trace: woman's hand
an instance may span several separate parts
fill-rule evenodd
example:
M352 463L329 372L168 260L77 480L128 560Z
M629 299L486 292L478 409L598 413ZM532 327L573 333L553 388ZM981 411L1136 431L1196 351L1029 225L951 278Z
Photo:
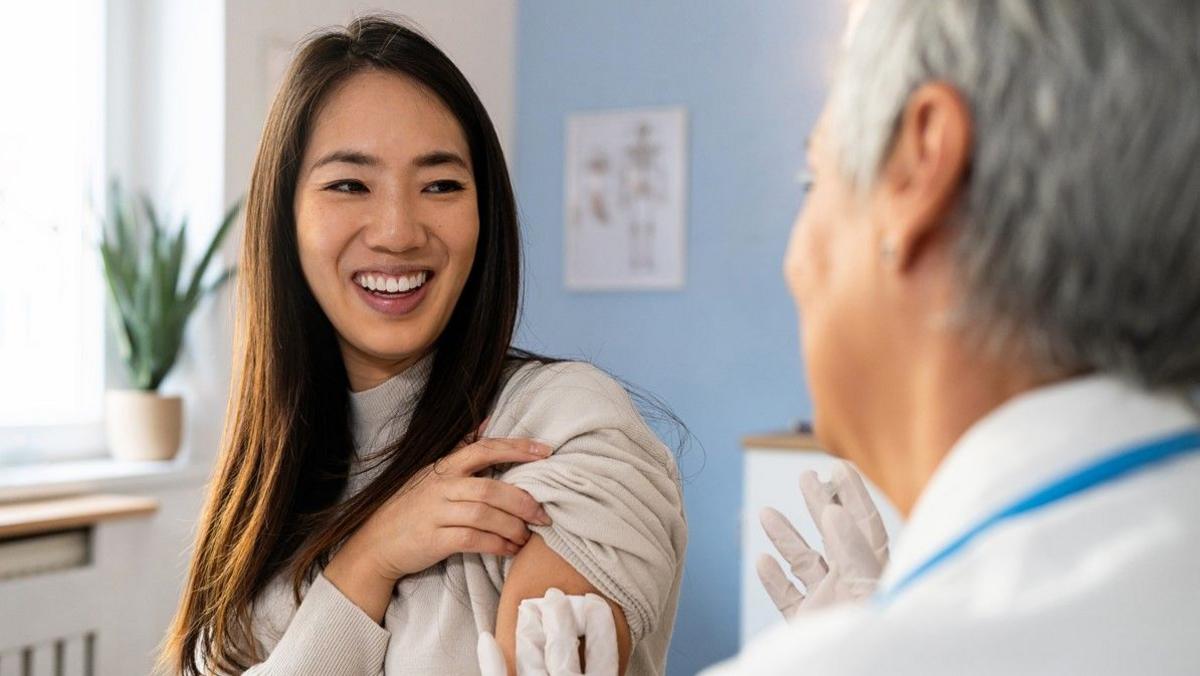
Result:
M553 449L529 439L482 439L465 446L422 470L377 510L340 548L324 571L327 578L352 601L379 622L382 618L396 580L421 571L452 555L465 552L511 556L516 554L531 536L527 524L550 525L550 520L543 508L528 493L508 483L475 475L494 465L535 461L548 457Z

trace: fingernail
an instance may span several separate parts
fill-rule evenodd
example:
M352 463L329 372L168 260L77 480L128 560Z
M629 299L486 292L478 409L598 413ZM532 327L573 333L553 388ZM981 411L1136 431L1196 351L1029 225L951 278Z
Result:
M549 445L539 442L535 442L531 444L530 451L533 454L542 457L547 457L552 454L553 450Z
M553 524L548 514L543 508L539 508L535 519L535 523L542 526L549 526Z

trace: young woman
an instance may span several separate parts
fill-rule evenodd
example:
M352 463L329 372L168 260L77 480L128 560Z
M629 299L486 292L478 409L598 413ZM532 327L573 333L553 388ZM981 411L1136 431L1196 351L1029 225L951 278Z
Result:
M514 199L496 133L478 98L456 67L431 42L392 18L373 16L311 38L298 54L270 112L252 176L241 267L240 368L219 467L200 526L188 583L164 655L170 669L186 673L325 674L478 674L475 649L480 631L495 632L511 664L518 603L556 586L569 594L598 593L613 607L622 670L630 674L662 674L676 607L686 532L674 460L615 382L588 364L547 361L511 347L519 300L519 236Z

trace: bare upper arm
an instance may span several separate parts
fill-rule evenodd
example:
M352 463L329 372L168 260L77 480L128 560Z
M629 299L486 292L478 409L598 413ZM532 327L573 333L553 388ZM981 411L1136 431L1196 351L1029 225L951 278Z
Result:
M593 593L605 598L612 610L616 627L619 664L619 673L623 675L628 664L631 648L630 630L623 610L615 603L606 597L568 562L551 549L539 535L534 534L514 559L501 593L495 634L507 661L510 674L515 672L515 651L517 615L520 602L525 599L542 597L550 587L558 588L568 595L579 595Z

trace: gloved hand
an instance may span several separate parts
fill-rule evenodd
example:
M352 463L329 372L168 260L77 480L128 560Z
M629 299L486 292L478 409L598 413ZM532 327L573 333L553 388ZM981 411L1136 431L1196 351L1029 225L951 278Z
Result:
M598 595L568 596L556 588L550 588L543 598L523 600L519 606L516 636L516 662L518 676L615 676L618 672L618 655L615 623L610 606ZM489 632L481 632L477 650L482 676L508 676L504 657L494 637ZM587 671L582 671L579 660L579 636L586 638L584 660Z
M803 612L845 601L859 600L871 594L888 559L888 539L881 518L861 478L849 462L838 461L833 468L831 481L823 484L811 470L800 475L800 488L809 511L824 541L825 557L813 550L787 519L775 509L767 508L760 513L760 521L767 535L806 590L802 593L788 578L777 561L767 553L761 556L756 566L759 577L768 594L784 616L790 619Z

